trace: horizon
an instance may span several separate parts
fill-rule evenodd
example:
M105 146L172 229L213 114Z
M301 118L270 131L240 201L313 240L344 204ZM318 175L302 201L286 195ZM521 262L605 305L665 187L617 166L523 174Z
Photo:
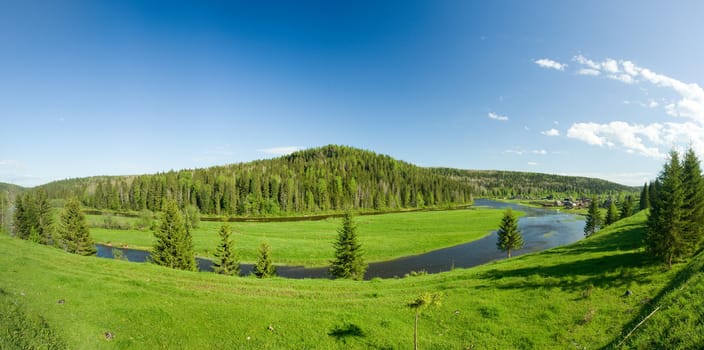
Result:
M31 1L0 3L0 91L6 98L0 106L3 125L0 134L0 181L29 188L64 179L98 176L127 176L240 163L286 155L298 150L337 144L368 150L423 167L443 167L468 170L516 171L597 178L629 186L638 186L657 177L668 151L692 147L701 159L704 154L704 74L700 67L704 52L696 43L704 34L697 15L704 12L704 2L685 1L672 4L640 1L571 3L505 1L492 3L372 2L249 3L241 2L167 2L115 1L53 4Z

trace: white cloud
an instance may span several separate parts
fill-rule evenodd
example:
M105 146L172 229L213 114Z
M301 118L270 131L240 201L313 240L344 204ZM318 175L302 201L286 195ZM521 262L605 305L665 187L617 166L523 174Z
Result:
M540 164L536 162L527 162L528 165L535 166Z
M610 73L619 73L618 62L612 59L606 59L601 65L604 70Z
M608 75L609 78L612 79L620 81L627 84L632 84L636 81L630 75L626 74L611 74L613 75Z
M579 70L578 69L577 74L582 75L597 76L601 74L601 72L595 69L587 68L583 68Z
M533 62L541 67L550 69L554 69L562 71L567 67L567 64L563 64L553 60L547 58L544 58L536 60Z
M287 155L300 150L304 148L297 146L283 146L281 147L275 147L262 149L258 149L257 151L263 153L279 156Z
M491 112L487 114L490 119L502 121L507 121L509 118L505 116Z
M605 74L610 79L633 85L651 84L657 87L668 89L678 95L677 100L670 102L664 100L664 110L668 116L684 119L680 121L666 121L644 125L619 121L602 124L592 123L574 123L568 131L567 136L596 146L621 148L627 152L650 157L662 157L666 151L674 147L691 146L699 155L704 155L704 89L695 83L687 83L671 77L654 72L649 69L641 67L630 61L609 59L597 63L581 55L573 57L573 61L584 67L576 72L582 75L598 75L593 72L586 74L582 71L594 71ZM650 98L648 103L637 103L643 107L656 108L662 104ZM639 89L645 89L639 85Z
M615 147L622 147L629 153L635 153L649 157L660 158L663 156L658 147L649 147L644 144L642 137L646 137L651 143L659 141L657 131L659 124L655 124L647 126L639 125L633 125L620 121L615 121L606 124L588 123L574 123L567 132L567 137L580 140L592 145L612 148Z
M547 155L548 153L549 152L543 149L535 150L515 149L508 149L510 150L505 150L504 153L519 155L519 156L528 154L543 155Z
M559 136L560 134L560 133L557 129L553 128L546 130L541 132L541 134L548 136Z
M588 67L592 69L597 71L601 69L601 65L593 61L588 59L582 55L580 54L581 55L574 56L572 60Z

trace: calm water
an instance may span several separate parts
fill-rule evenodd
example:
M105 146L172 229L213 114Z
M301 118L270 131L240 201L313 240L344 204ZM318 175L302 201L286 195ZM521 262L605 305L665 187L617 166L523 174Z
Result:
M454 267L470 267L505 258L506 254L496 249L497 235L493 231L491 234L479 240L414 256L410 256L388 261L369 264L365 279L377 277L386 278L401 277L410 272L424 270L429 273L436 273L450 270ZM510 203L505 203L482 199L475 200L475 206L498 208L510 208L526 212L525 216L519 218L518 223L524 239L524 247L520 250L512 252L512 256L538 251L575 242L583 237L584 217L563 213L556 210L532 208ZM306 268L298 266L277 266L277 275L289 278L327 278L327 268ZM113 258L112 249L122 250L124 258L136 262L145 262L150 254L146 251L97 245L98 257ZM212 264L210 260L197 258L200 271L212 271ZM241 264L242 275L248 275L252 270L252 264Z

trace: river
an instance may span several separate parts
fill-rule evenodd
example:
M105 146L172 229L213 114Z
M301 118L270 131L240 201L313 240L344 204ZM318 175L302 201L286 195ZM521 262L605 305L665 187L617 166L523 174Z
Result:
M428 273L437 273L457 268L466 268L505 258L506 254L496 248L497 236L495 231L482 239L417 255L404 257L388 261L370 263L364 279L401 277L413 271L424 271ZM473 205L478 206L502 209L510 207L526 213L518 219L518 225L523 235L524 248L512 252L512 256L539 251L575 242L583 238L584 217L561 212L554 209L533 208L512 203L507 203L484 199L477 199ZM300 266L277 266L277 274L282 277L291 278L328 278L327 267L307 268ZM113 258L113 249L119 249L127 260L135 262L146 262L149 255L148 251L113 247L97 244L97 256L105 258ZM196 258L200 271L212 271L212 262L207 259ZM251 274L253 264L241 264L241 271L243 275Z

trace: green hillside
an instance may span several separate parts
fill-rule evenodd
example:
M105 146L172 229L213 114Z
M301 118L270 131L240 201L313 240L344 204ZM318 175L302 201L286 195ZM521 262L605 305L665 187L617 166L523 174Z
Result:
M443 294L442 305L421 314L419 339L421 348L457 349L462 348L540 349L595 348L613 345L658 304L664 311L681 313L681 321L671 320L666 312L656 316L668 322L683 323L700 333L701 307L679 308L676 303L701 304L701 298L687 297L692 287L701 285L701 268L679 264L670 269L649 259L641 247L645 229L645 213L641 212L575 244L473 268L408 278L359 282L334 280L303 280L234 278L212 274L176 271L152 265L70 255L52 248L0 235L0 282L1 348L11 347L16 328L22 328L22 343L66 344L71 348L252 348L260 349L299 348L323 349L376 348L408 349L412 347L413 313L405 305L420 293L438 292ZM660 324L655 317L631 336L634 346L653 343L646 336L656 337ZM674 286L676 291L659 296ZM701 255L692 264L701 263Z
M445 176L471 184L474 194L478 196L501 197L543 198L551 195L561 198L562 196L575 197L587 196L591 194L602 194L615 195L626 192L636 193L640 188L627 186L600 179L584 177L525 172L489 170L464 170L445 168L435 168L436 172Z
M414 208L441 207L470 203L473 197L479 196L540 198L548 195L565 196L583 196L591 194L615 195L625 192L635 192L633 188L597 179L542 174L501 171L476 171L440 168L423 168L369 151L343 146L329 145L301 151L278 158L200 169L191 169L139 176L103 176L56 181L39 187L48 191L49 198L63 199L73 195L81 198L85 206L99 209L139 211L144 209L159 211L164 200L171 198L176 200L183 206L194 205L204 214L226 216L279 216L339 212L346 209L384 211Z

